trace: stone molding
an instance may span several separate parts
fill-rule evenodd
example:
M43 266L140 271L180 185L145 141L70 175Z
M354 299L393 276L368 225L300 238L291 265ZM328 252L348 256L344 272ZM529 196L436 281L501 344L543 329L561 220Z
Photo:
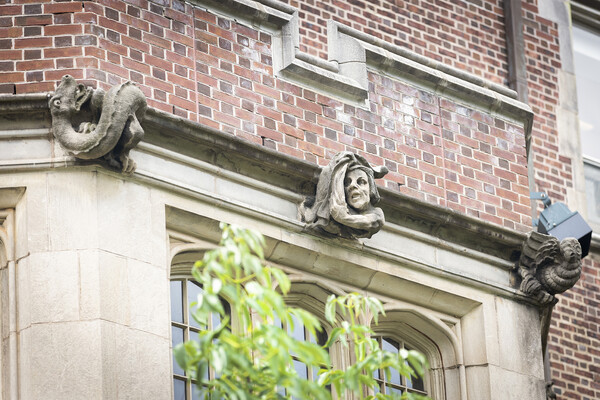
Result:
M203 170L214 176L225 177L233 181L264 191L298 206L306 196L314 195L319 174L321 169L316 165L230 135L213 128L151 108L149 108L142 124L146 134L136 151L140 154L153 154L160 158L176 160L192 168ZM387 221L384 230L414 237L420 241L427 241L454 252L462 248L470 249L473 257L487 263L491 263L509 272L518 258L524 234L439 206L431 204L385 188L377 187L381 197L379 205L383 209ZM47 124L49 120L47 95L0 95L1 120L26 120L32 127ZM0 160L0 170L22 170L60 168L75 165L75 158L58 153L55 157L28 160L17 164L10 161ZM179 184L149 171L136 171L134 177L152 183L175 187ZM81 167L99 165L97 161L92 160L76 162ZM38 138L53 141L49 128L46 135L37 132ZM16 129L9 134L16 139L23 136ZM197 191L197 189L181 186L184 191ZM10 138L1 136L1 140Z
M17 290L16 271L18 258L17 251L16 225L17 225L15 208L25 193L25 187L12 187L10 188L0 188L0 283L3 289L0 295L3 317L0 326L2 356L0 357L1 365L0 373L2 384L0 395L3 399L15 400L19 398L19 380L17 324Z

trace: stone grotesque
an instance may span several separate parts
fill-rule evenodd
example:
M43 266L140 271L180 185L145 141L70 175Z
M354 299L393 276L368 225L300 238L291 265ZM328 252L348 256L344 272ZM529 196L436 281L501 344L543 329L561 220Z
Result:
M364 157L348 152L341 152L336 155L320 174L317 186L316 196L307 197L300 207L299 211L301 220L307 223L307 228L347 238L369 238L380 230L385 221L383 211L375 206L379 201L380 197L375 182L375 178L381 178L389 171L384 167L371 167Z
M527 236L522 247L522 252L519 262L519 273L522 278L520 290L526 294L535 298L543 304L555 304L557 300L554 295L564 292L574 286L581 274L581 259L582 251L579 242L574 238L567 238L561 241L552 236L532 231Z
M146 98L139 88L132 83L128 82L114 86L107 92L93 89L77 83L73 77L65 74L49 102L49 106L52 118L52 130L55 137L63 148L79 159L98 159L102 158L107 161L109 166L129 175L135 170L135 162L129 158L129 151L135 147L145 134L139 122L143 117L147 107ZM77 131L73 126L78 126Z

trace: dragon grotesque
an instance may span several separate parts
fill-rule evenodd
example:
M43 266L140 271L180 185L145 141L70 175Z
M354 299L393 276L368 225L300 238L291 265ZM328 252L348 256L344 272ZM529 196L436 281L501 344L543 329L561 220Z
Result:
M574 286L581 274L582 264L581 258L582 254L581 246L576 238L567 238L560 241L557 238L533 231L527 235L522 247L522 252L519 262L519 273L522 278L520 289L523 293L535 298L542 304L555 304L557 301L554 295L564 292Z
M109 166L129 175L135 170L135 163L129 156L130 150L136 146L142 138L144 134L140 121L144 116L147 106L146 98L140 89L131 82L127 82L114 86L106 93L100 89L96 90L77 83L71 75L64 75L61 80L55 92L49 100L49 105L52 118L52 130L55 137L63 148L77 158L89 160L102 158L108 162ZM73 126L78 126L77 131Z

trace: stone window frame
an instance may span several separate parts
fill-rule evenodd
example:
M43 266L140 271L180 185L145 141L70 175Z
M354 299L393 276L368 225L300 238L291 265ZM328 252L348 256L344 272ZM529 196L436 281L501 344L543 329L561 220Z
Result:
M381 317L377 326L373 324L369 315L362 317L360 322L371 326L376 333L402 334L401 339L416 349L424 353L430 364L429 376L425 379L427 392L431 398L435 400L462 398L467 394L465 369L460 340L453 328L457 322L442 315L394 299L382 299L387 316ZM268 264L276 266L287 272L291 283L291 289L286 298L287 304L302 308L315 314L329 333L333 327L325 322L324 313L327 297L332 294L343 295L347 293L346 288L298 269L267 260ZM199 232L182 233L168 228L169 243L171 250L170 270L167 277L178 276L182 273L189 273L194 262L202 258L204 252L215 248L218 231L212 232L214 238L204 230L201 234L204 239L199 239ZM351 365L355 362L353 351L337 343L330 351L330 357L334 367L340 368L346 365ZM235 330L238 323L234 320L231 327ZM343 319L338 313L336 320L341 323Z
M19 338L17 304L17 288L18 284L17 277L18 263L29 255L27 230L23 221L26 217L26 186L0 188L0 287L0 333L2 341L0 356L0 399L17 399L19 392Z

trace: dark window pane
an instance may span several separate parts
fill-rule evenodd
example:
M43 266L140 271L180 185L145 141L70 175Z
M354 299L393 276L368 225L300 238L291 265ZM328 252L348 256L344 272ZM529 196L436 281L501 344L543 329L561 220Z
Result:
M382 338L382 349L396 354L399 352L399 344L396 342L390 339L386 338Z
M186 400L186 381L175 379L173 380L174 396L174 400Z
M383 379L381 378L380 377L380 370L375 370L373 373L373 378L376 379Z
M179 328L174 326L172 326L172 342L173 348L180 343L183 343L184 339L184 332L183 328ZM173 373L176 374L180 375L184 375L184 370L179 366L174 357L173 358Z
M170 281L170 289L171 311L171 315L172 321L183 323L183 315L182 292L182 281Z
M413 377L409 380L407 380L407 386L408 388L412 388L416 390L425 391L425 387L423 379L419 377Z
M188 320L190 325L198 328L202 327L191 317L192 310L196 308L189 305L193 302L197 302L198 295L204 292L200 285L188 279L187 284L187 288L188 306L189 311Z

